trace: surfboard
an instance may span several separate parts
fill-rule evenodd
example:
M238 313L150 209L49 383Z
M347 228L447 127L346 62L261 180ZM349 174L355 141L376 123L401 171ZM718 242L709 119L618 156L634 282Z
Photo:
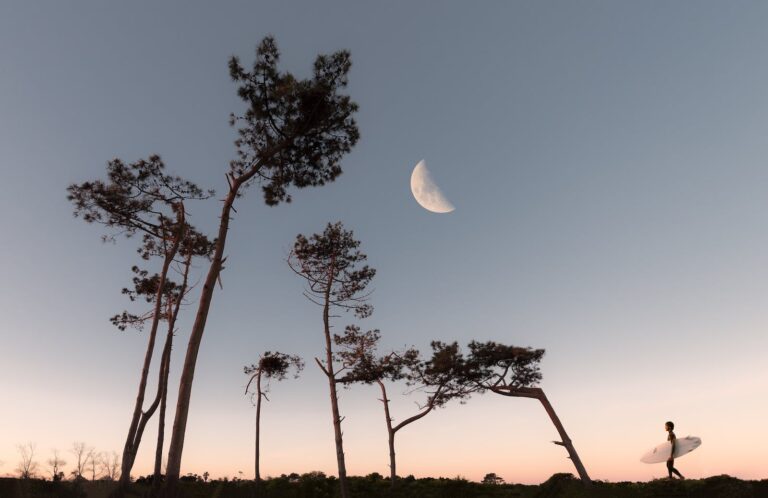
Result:
M666 462L670 455L671 451L671 443L667 441L650 450L641 457L640 461L649 464ZM700 446L702 441L697 437L688 436L683 438L677 438L675 448L675 453L674 458L678 458L686 455Z

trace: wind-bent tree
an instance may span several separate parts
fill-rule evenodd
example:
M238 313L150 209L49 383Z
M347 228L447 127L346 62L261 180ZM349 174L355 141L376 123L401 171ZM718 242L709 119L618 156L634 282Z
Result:
M116 158L107 164L107 181L97 180L68 186L68 199L74 203L74 215L89 223L100 223L112 231L103 239L114 240L119 234L129 238L137 234L142 234L142 244L138 251L143 259L148 260L155 255L162 258L161 271L149 277L149 272L134 267L134 291L123 290L133 300L140 295L153 304L153 312L140 317L126 312L112 318L112 322L122 329L129 325L139 325L148 320L151 324L136 400L123 452L120 485L116 494L121 494L130 481L130 474L138 449L144 427L157 408L158 397L147 410L143 408L149 371L155 348L156 337L160 321L165 317L163 304L174 291L175 285L169 282L168 273L182 245L190 246L202 237L186 221L185 200L205 199L213 195L212 191L205 192L192 182L165 173L165 166L158 155L127 164ZM163 376L162 366L159 376Z
M457 343L447 344L437 341L431 342L432 354L430 359L425 361L421 359L419 351L413 348L392 352L383 356L376 356L376 348L380 335L378 331L371 331L361 334L358 328L348 329L343 337L335 336L336 343L342 348L338 355L342 363L351 368L340 381L344 383L360 382L368 384L377 383L381 391L388 437L391 486L395 485L397 477L395 443L395 435L403 428L421 419L437 408L445 406L452 399L465 399L473 392L473 386L464 382L464 359ZM385 381L395 382L403 379L415 391L423 393L426 397L425 401L418 405L418 412L396 424L390 413L388 396Z
M495 343L491 341L482 343L473 340L469 345L470 354L467 360L466 379L477 387L479 392L489 391L503 396L533 398L539 400L558 431L561 441L553 441L554 443L565 447L584 485L590 485L591 481L573 445L557 415L542 389L536 386L542 377L539 367L539 363L545 352L543 349L533 349Z
M269 400L267 396L271 380L280 381L285 379L292 368L296 371L294 375L296 379L305 365L299 356L276 352L266 351L259 359L257 363L244 367L244 373L250 377L244 393L249 394L250 385L255 382L255 391L251 393L256 407L255 430L255 487L258 491L261 480L260 473L260 419L262 398Z
M258 46L252 71L246 71L235 56L229 62L230 77L238 84L238 94L248 107L242 116L231 115L231 125L238 125L237 158L231 162L226 177L230 187L223 201L218 234L212 260L202 289L197 312L190 336L181 377L167 464L167 494L173 497L176 493L196 362L217 280L223 268L225 246L235 200L243 195L245 189L255 183L260 184L265 204L272 206L291 201L290 187L302 188L323 185L336 179L342 172L340 162L360 138L353 116L358 106L342 93L347 84L347 75L351 65L350 52L342 51L316 58L311 79L300 79L278 69L279 53L274 39L268 36Z
M324 363L316 357L316 362L328 380L332 412L339 479L342 498L349 498L349 493L346 472L337 389L340 377L349 366L336 367L332 342L331 312L334 308L353 312L357 318L365 318L371 315L373 307L366 302L370 293L366 293L366 288L375 274L375 270L365 264L367 256L358 249L360 242L353 238L353 232L345 230L341 222L328 224L322 234L315 234L309 237L299 234L288 259L289 267L306 282L304 296L322 308L323 330L326 346ZM347 333L360 330L353 326L347 326Z

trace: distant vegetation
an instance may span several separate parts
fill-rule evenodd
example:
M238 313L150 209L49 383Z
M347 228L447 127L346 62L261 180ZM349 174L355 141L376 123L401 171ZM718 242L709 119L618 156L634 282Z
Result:
M706 498L712 497L753 498L768 496L768 480L756 481L744 481L725 475L696 480L656 480L644 483L636 482L613 483L594 481L592 488L585 488L580 481L571 474L555 474L541 485L503 484L495 474L488 474L482 483L471 482L459 477L451 479L441 478L426 478L416 479L412 476L398 479L397 489L393 492L386 477L376 473L363 477L348 476L348 480L351 496L362 498L466 498L481 497L552 498L556 497L579 498L626 498L667 497ZM20 479L0 478L0 498L105 498L117 483L113 482L66 481L61 482L32 479ZM257 498L337 498L339 491L338 480L319 472L312 472L301 475L293 474L262 480ZM253 482L249 480L228 479L207 481L201 476L189 474L180 478L180 487L189 498L255 498ZM129 496L142 496L151 489L152 475L137 480L130 489Z

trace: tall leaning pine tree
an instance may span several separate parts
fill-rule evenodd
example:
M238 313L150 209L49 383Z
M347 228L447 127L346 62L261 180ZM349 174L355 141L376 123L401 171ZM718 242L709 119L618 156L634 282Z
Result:
M203 284L196 315L189 339L179 386L179 391L168 456L166 495L174 497L177 493L183 447L196 363L216 282L223 268L225 247L231 217L235 202L250 185L259 184L266 204L272 206L292 200L288 190L291 186L298 188L323 185L336 179L343 172L339 161L357 142L359 134L353 115L358 107L344 92L351 63L349 52L343 51L316 57L311 78L301 79L278 69L279 53L273 37L266 37L257 48L255 63L250 71L245 70L236 56L229 61L230 76L238 85L238 94L248 107L242 116L231 115L231 125L238 126L237 155L226 174L229 189L223 201L213 258Z
M332 343L331 313L335 308L353 312L359 318L369 317L374 309L367 302L368 294L365 290L375 274L375 270L364 264L368 256L357 249L361 243L353 238L353 232L345 230L341 222L327 225L322 234L315 234L308 238L303 235L298 235L288 260L290 268L306 281L305 297L322 308L323 331L325 342L325 356L323 360L315 358L316 362L328 379L332 413L341 498L349 498L349 494L346 471L337 388L343 371L347 367L335 365ZM356 326L347 326L347 332L358 331Z
M159 325L164 316L163 306L174 287L168 275L172 265L182 248L187 246L191 240L206 240L186 222L185 201L205 199L213 195L212 191L204 191L195 184L180 177L167 174L160 156L153 156L128 164L116 158L107 163L107 180L94 180L68 186L68 198L74 205L74 215L89 223L101 224L113 233L102 236L106 240L113 240L119 235L130 237L138 234L142 235L142 244L137 250L144 260L159 258L162 262L160 271L152 276L134 266L136 290L124 289L124 293L135 296L141 295L153 304L153 311L142 318L124 312L111 320L123 330L128 323L151 322L147 347L142 367L138 391L123 451L120 484L114 493L117 497L124 493L130 481L130 475L141 441L144 428L155 412L159 398L144 408L148 378ZM169 361L170 350L162 361Z

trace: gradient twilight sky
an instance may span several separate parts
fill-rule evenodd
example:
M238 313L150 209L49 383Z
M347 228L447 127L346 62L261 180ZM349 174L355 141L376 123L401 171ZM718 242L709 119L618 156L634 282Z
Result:
M356 234L375 269L374 315L360 325L381 328L383 349L413 344L426 352L430 340L493 340L546 349L543 385L593 479L642 480L665 475L665 468L639 463L640 454L665 439L663 422L674 419L678 436L698 435L704 445L676 465L688 477L728 474L743 478L766 478L768 398L768 256L768 3L745 1L291 2L16 2L0 4L0 273L0 389L0 475L14 472L19 442L36 441L41 462L80 439L101 450L121 450L135 397L146 335L114 330L107 318L128 305L120 292L137 260L133 241L102 245L100 228L73 218L64 192L68 184L103 176L106 161L116 156L128 161L160 153L170 170L223 193L227 163L235 154L227 115L243 109L227 73L227 58L235 53L249 67L257 42L273 33L283 53L283 68L306 77L317 53L350 48L353 60L349 92L360 105L361 142L343 162L344 174L331 186L297 192L293 204L267 208L254 188L239 202L229 241L223 291L216 292L196 372L182 471L252 477L253 408L244 394L242 366L275 349L311 358L322 353L321 311L301 296L302 284L283 262L296 234L319 232L328 221L343 220ZM493 471L511 482L538 483L556 472L574 472L564 450L550 443L558 435L537 401L485 395L431 414L398 434L398 473L479 479ZM311 361L301 378L276 384L263 414L262 475L318 470L336 474L327 383ZM341 393L347 463L350 474L387 473L386 430L376 388L361 386ZM457 211L439 216L421 209L409 194L409 172L423 158ZM212 232L221 204L214 201L191 206L195 225ZM177 336L171 383L176 386L194 308L189 308ZM150 473L155 426L152 422L133 474ZM397 420L414 413L416 398L399 396L392 409Z

